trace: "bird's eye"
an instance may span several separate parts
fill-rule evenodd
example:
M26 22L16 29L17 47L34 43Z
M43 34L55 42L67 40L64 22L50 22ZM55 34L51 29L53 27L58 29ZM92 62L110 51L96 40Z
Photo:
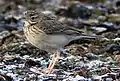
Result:
M36 19L34 18L36 17L31 17L32 20Z
M31 16L31 19L34 20L38 18L38 15L35 15Z

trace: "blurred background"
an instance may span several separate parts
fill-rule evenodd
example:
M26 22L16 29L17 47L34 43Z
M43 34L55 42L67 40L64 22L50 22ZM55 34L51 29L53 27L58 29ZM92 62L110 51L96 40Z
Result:
M120 0L0 0L0 81L120 81ZM26 10L38 10L43 13L46 14L56 16L57 20L70 26L74 27L79 28L82 33L86 34L99 36L104 38L99 38L94 40L88 39L83 39L74 41L69 44L70 45L65 46L66 51L67 49L68 54L63 54L56 65L55 64L55 69L58 69L47 75L41 74L37 74L38 70L36 71L35 67L42 69L48 66L49 63L52 56L43 50L41 50L31 45L26 39L22 30L24 25L23 19L23 15Z

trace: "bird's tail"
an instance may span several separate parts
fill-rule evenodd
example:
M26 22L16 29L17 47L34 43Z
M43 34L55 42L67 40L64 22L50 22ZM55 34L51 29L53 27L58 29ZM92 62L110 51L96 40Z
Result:
M79 36L72 36L72 37L71 41L81 39L79 40L86 39L95 39L99 38L99 36L93 35L81 35Z

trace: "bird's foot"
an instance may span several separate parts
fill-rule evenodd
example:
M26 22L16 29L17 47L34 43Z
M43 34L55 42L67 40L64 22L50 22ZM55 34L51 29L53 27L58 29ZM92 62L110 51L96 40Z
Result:
M50 68L46 68L41 71L46 74L49 74L54 70Z
M40 74L44 73L42 74L46 73L44 74L50 74L53 70L55 64L58 60L60 56L60 52L58 52L54 54L50 63L48 67L49 68L43 69L41 69L41 70L37 68L31 68L31 71L36 73Z
M60 56L60 52L58 52L53 55L52 60L49 65L48 68L44 69L43 70L44 73L48 73L48 74L52 72L56 62L57 62Z
M43 69L39 68L33 67L29 69L31 70L29 71L31 71L37 74L50 74L53 70L54 69L48 68Z

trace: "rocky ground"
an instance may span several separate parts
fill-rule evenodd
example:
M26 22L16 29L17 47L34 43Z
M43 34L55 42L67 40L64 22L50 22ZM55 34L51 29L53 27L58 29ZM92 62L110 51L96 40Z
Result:
M0 81L120 81L120 26L120 0L97 0L99 1L93 0L0 0L0 8L1 6L0 15ZM61 56L59 60L56 64L52 73L48 74L43 74L40 70L47 67L51 59L53 54L48 53L43 50L38 49L30 44L26 39L23 32L22 27L23 29L23 12L28 9L37 9L46 14L55 15L60 22L65 23L68 25L73 26L80 29L83 33L93 35L97 35L101 37L97 39L82 39L74 41L64 47L67 51L65 53L61 53ZM39 72L38 70L39 67Z

